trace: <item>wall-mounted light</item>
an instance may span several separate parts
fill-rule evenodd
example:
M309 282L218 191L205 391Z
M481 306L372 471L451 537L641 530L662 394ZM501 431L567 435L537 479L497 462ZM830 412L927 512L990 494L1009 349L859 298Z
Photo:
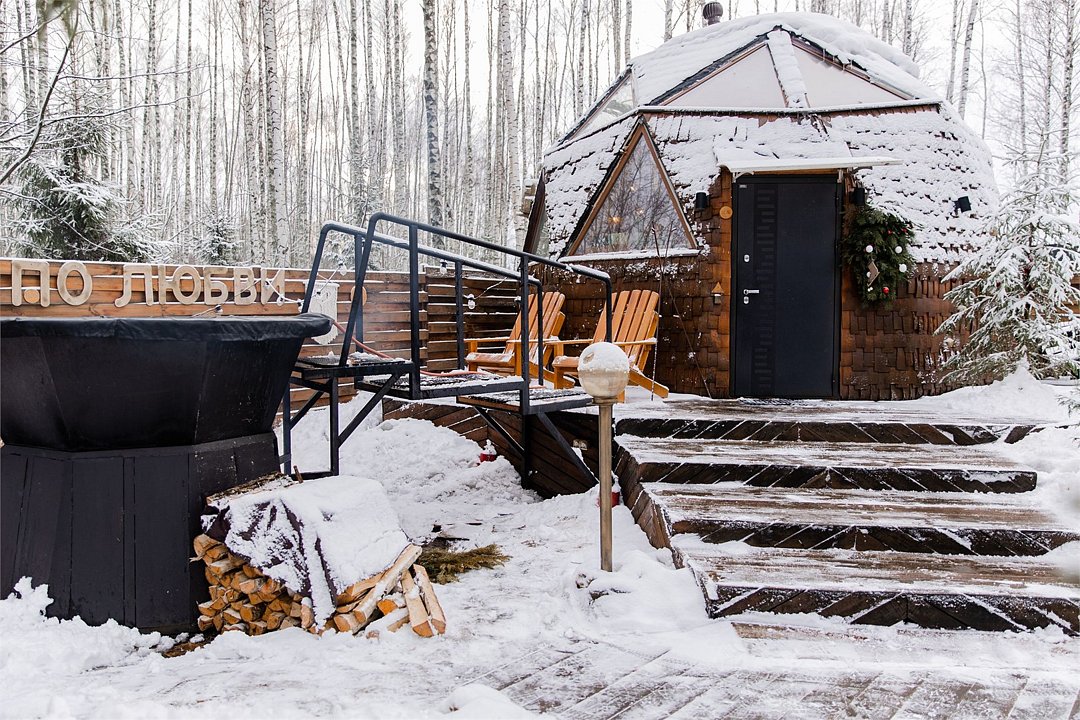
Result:
M709 195L705 192L699 192L695 194L694 206L695 210L700 211L707 210L710 205Z
M866 203L866 191L864 187L860 186L856 186L850 193L850 201L853 206L864 206Z
M712 300L714 305L718 305L722 303L723 299L723 295L721 283L717 282L711 291Z
M972 208L969 197L965 195L957 198L954 202L954 213L957 214L970 212Z

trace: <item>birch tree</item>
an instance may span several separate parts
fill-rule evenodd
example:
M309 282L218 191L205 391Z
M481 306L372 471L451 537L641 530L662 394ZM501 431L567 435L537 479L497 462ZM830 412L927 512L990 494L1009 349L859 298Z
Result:
M423 0L424 41L425 45L424 60L423 95L426 125L428 221L432 225L441 226L443 222L442 199L442 186L437 89L438 85L438 70L435 8L436 0Z
M266 143L269 168L267 189L270 215L273 219L272 235L277 255L276 260L283 266L288 266L290 246L287 230L287 215L285 203L285 194L282 119L277 57L276 0L260 0L259 5L262 33L265 93L266 99Z

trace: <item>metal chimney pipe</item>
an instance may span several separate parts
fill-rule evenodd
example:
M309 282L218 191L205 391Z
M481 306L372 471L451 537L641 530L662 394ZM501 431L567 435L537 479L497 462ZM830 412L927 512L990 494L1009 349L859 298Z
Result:
M717 2L706 2L702 9L703 18L706 26L717 24L721 21L723 14L723 7L721 3Z

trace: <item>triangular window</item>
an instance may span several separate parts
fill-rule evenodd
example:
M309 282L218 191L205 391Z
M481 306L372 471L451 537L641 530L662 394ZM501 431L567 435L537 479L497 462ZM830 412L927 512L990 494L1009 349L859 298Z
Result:
M902 98L898 95L870 82L824 58L816 56L799 46L795 46L798 67L804 82L811 107L823 107L860 104L894 102Z
M740 59L665 102L664 104L680 107L736 108L785 108L786 104L769 52L765 45L761 45Z
M684 219L675 202L674 196L645 134L639 133L632 148L601 196L599 203L587 222L579 241L569 253L576 256L610 253L643 252L664 254L671 249L693 247L692 241Z
M575 137L580 137L608 124L634 109L632 86L628 74L609 95L608 99L599 107L592 114L580 129L575 133Z

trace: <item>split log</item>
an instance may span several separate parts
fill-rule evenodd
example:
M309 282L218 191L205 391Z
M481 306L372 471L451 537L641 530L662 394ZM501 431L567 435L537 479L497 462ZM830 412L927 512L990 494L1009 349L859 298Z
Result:
M378 601L377 606L379 610L384 616L389 615L400 608L405 607L405 600L402 592L395 592Z
M431 637L436 633L430 622L428 614L419 590L410 573L406 572L401 576L401 581L406 607L408 611L409 623L415 633L423 637Z
M200 534L193 542L194 551L197 559L203 560L210 549L223 546L220 542L204 534ZM219 559L214 557L211 561Z
M430 622L436 634L444 634L446 629L446 621L444 612L437 598L426 570L423 566L416 564L412 569L423 600L427 610Z

